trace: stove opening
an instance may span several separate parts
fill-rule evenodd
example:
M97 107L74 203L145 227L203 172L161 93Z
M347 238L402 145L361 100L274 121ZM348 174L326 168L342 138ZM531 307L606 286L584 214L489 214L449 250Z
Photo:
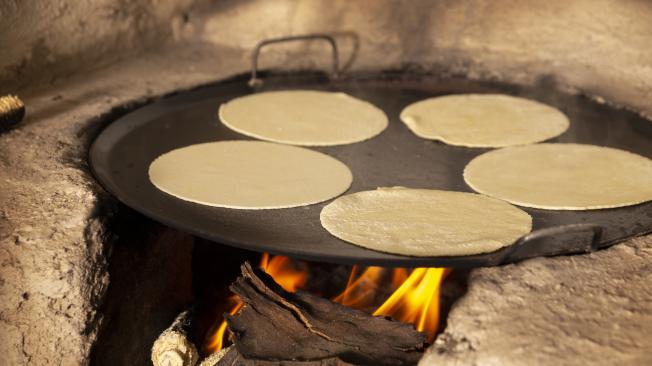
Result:
M173 229L151 220L121 204L112 219L110 229L113 240L108 267L111 281L102 309L103 325L96 337L95 345L92 351L91 365L152 365L152 346L183 312L188 314L183 334L184 338L196 351L195 363L184 360L180 365L200 365L200 361L231 345L230 333L223 317L224 313L236 314L242 305L241 300L228 288L240 275L240 266L246 262L263 269L288 292L302 291L365 313L369 317L374 315L390 317L428 334L423 340L432 343L439 330L443 330L448 312L452 304L465 293L468 271L437 268L391 268L355 266L297 260L283 256L274 256L240 249L205 240Z
M296 260L288 257L254 253L221 245L195 238L192 263L194 300L175 322L170 319L171 326L158 337L152 356L155 365L163 365L170 360L163 357L163 352L172 352L172 357L184 359L179 365L220 365L219 360L242 335L233 335L233 324L228 325L223 313L237 318L244 307L243 300L228 289L241 275L240 267L246 261L268 274L281 288L290 293L298 292L313 295L332 304L336 303L365 313L363 323L375 316L409 325L414 333L423 332L424 347L432 343L438 331L444 328L446 316L454 301L463 295L466 290L467 271L442 268L393 268L354 266ZM287 354L287 360L278 360L277 355L262 356L257 360L276 361L305 360L305 354ZM282 343L289 341L280 336L271 341L280 348L288 347ZM194 347L196 355L189 355L185 347ZM253 331L249 329L241 330L249 336ZM352 317L348 322L354 323L361 320ZM236 327L241 327L242 321L238 319ZM168 338L170 330L174 330L172 338ZM297 302L306 306L302 299ZM257 327L256 323L245 326Z
M428 339L431 343L439 326L440 310L440 292L443 281L452 270L445 268L395 268L351 266L347 282L342 292L329 298L334 302L378 316L386 316L405 323L413 324L417 330L428 334ZM307 283L309 278L326 274L311 275L311 264L304 262L295 261L285 256L271 256L266 253L261 256L259 267L271 276L286 291L293 292L301 290L324 296L320 288L309 287ZM227 336L227 321L222 320L216 330L211 334L205 347L207 353L212 353L220 350L230 343ZM235 295L227 300L234 304L228 313L233 316L242 308L243 302Z

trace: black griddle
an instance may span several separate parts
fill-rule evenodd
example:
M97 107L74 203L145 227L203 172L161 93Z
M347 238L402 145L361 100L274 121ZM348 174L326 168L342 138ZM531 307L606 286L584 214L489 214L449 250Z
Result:
M522 208L533 217L533 232L506 248L489 254L454 257L411 257L381 253L356 246L331 236L320 224L319 213L328 202L297 208L268 210L241 210L210 207L184 201L159 191L149 181L147 173L150 162L161 154L183 146L221 140L252 139L226 128L218 119L217 111L220 104L239 96L261 91L289 89L340 91L370 102L384 110L390 121L388 128L380 135L368 141L348 145L312 148L341 160L350 168L354 177L349 193L386 186L399 186L473 192L463 181L462 172L469 160L491 149L457 147L416 137L399 119L399 112L410 103L434 96L457 93L502 93L533 99L560 108L571 120L569 131L550 142L572 142L614 147L652 158L652 122L632 112L595 102L586 97L560 92L552 79L544 79L539 85L528 87L455 78L443 79L433 76L394 72L348 74L333 80L321 73L297 72L286 74L265 74L265 86L249 87L245 75L166 97L131 112L111 123L95 140L90 151L90 161L93 172L102 185L126 205L162 223L212 241L254 251L290 256L300 259L349 264L392 266L476 267L504 264L532 257L586 252L606 247L624 239L652 231L652 202L621 208L584 211L560 211Z

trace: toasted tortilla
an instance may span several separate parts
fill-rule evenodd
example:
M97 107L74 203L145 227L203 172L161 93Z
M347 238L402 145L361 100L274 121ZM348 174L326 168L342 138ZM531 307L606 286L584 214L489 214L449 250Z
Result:
M550 139L560 135L569 128L569 120L562 112L552 107L532 100L497 94L461 94L431 98L411 104L401 112L400 117L410 130L418 136L427 139L439 140L447 144L468 147L502 147L535 143Z
M288 144L306 146L323 146L349 144L369 139L381 133L388 126L388 120L383 111L371 104L343 93L301 90L258 93L234 99L222 105L219 110L219 117L226 126L242 134L264 140Z
M652 160L642 156L618 149L598 146L578 144L557 144L547 143L527 146L511 147L485 153L475 158L465 167L464 178L468 185L478 192L507 201L520 206L557 210L582 210L612 208L633 205L652 200Z
M395 187L352 193L338 198L323 208L320 217L322 226L333 235L343 240L362 247L388 253L422 257L437 256L461 256L492 252L513 243L519 238L531 231L532 219L527 213L503 201L473 193Z
M270 209L303 206L325 201L341 194L348 189L352 181L351 171L341 162L327 155L304 148L257 141L224 141L194 145L177 149L162 155L152 162L149 168L149 176L152 183L159 189L180 199L211 206L242 209Z

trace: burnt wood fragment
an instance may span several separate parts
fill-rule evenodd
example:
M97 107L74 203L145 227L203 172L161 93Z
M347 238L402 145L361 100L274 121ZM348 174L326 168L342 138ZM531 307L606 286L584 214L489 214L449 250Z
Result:
M337 357L313 361L277 361L255 360L250 360L243 357L237 350L233 345L226 350L225 354L221 357L217 363L208 364L204 366L354 366L354 365L343 361Z
M232 291L240 296L246 304L238 314L226 318L234 345L240 355L249 360L285 361L274 365L291 365L287 361L319 361L334 358L356 365L412 365L418 362L426 345L426 335L415 330L413 326L382 317L377 317L333 302L329 300L301 292L289 293L284 290L268 275L261 270L252 268L248 262L241 266L242 274L231 287Z
M192 309L180 313L169 328L162 333L155 342L151 351L151 359L154 366L194 366L197 362L199 358L197 350L195 346L189 339L189 332L194 313Z

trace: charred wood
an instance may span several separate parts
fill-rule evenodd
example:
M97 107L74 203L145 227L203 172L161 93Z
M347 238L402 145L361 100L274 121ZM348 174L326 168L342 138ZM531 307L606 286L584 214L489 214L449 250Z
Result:
M199 356L195 345L189 340L189 336L193 314L192 309L179 314L171 326L162 333L155 342L152 348L151 357L154 366L193 366L198 362Z
M292 365L287 361L319 361L335 359L357 365L412 365L418 362L426 345L426 335L416 331L413 326L386 318L373 316L341 305L326 299L301 292L289 293L282 289L269 275L258 269L253 269L248 262L241 267L242 274L231 287L232 291L240 296L246 304L237 315L227 317L228 326L238 355L231 354L232 357L239 357L249 360L277 361L269 365Z
M351 364L343 361L337 357L313 361L276 361L254 360L250 360L243 357L237 350L235 346L230 346L221 356L217 362L206 363L202 362L201 366L354 366Z

